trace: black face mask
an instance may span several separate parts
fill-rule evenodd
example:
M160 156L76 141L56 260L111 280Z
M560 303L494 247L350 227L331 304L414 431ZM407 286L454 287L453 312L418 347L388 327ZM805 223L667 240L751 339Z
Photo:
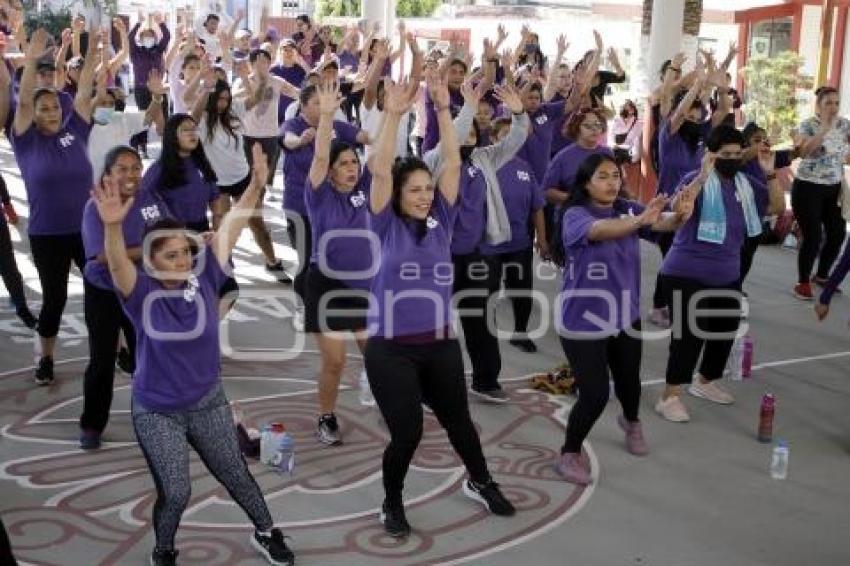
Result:
M472 153L476 146L470 145L462 145L460 148L460 154L462 161L468 161L470 158Z
M738 173L741 167L741 159L716 158L715 163L715 168L719 175L726 178L732 178Z
M679 137L680 136L692 152L695 151L701 138L701 128L698 123L685 120L678 130Z

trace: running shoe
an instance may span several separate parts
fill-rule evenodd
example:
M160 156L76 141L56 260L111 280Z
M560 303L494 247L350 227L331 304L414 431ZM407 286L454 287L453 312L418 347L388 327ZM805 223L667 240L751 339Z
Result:
M268 534L255 531L251 537L251 543L258 552L272 565L289 566L295 564L295 555L285 542L285 537L280 529L276 528L272 528Z
M275 276L278 282L285 284L292 284L293 280L292 279L285 270L282 261L279 259L274 262L275 263L265 265L266 271Z
M556 459L555 466L556 472L567 481L578 485L585 486L592 482L592 477L589 471L585 467L579 453L565 452Z
M179 552L175 550L159 550L155 549L152 553L150 559L150 566L177 566L176 558Z
M510 344L527 353L533 353L537 352L537 347L533 341L529 339L525 338L523 339L518 338L510 340Z
M403 538L410 535L411 528L406 518L404 508L402 501L392 502L387 498L383 503L379 516L379 520L384 526L385 532L392 537L397 538Z
M484 484L480 484L468 479L463 482L463 491L466 496L484 505L492 514L503 516L511 516L515 514L515 508L511 502L503 495L497 483L491 479Z
M92 429L82 429L79 443L79 447L84 450L94 450L100 448L101 444L101 434L99 431Z
M490 389L484 389L473 385L471 388L472 395L486 402L498 404L504 404L510 402L510 397L504 390L499 387Z
M686 408L677 395L672 395L666 399L659 398L654 407L655 411L665 419L671 422L688 422L690 417Z
M727 405L734 403L734 397L713 381L703 383L696 379L689 387L688 391L691 395L708 400L715 403Z
M48 357L41 357L35 372L35 381L37 385L42 386L50 385L55 380L54 371L54 364L52 358Z
M639 421L631 422L626 419L623 415L619 415L617 420L618 424L625 434L625 442L627 451L631 454L637 456L644 456L649 453L649 449L642 432L642 426Z
M318 421L317 430L317 437L321 443L331 446L341 445L342 441L338 423L335 414L329 413L321 416Z
M803 283L799 283L794 287L793 294L797 299L802 300L808 301L813 300L813 294L811 288L810 282L805 282Z

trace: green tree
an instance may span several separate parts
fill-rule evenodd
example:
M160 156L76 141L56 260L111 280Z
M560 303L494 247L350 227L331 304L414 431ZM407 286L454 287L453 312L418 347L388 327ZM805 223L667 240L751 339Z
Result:
M745 92L746 102L745 113L747 121L753 121L768 131L772 140L789 140L791 129L796 128L799 122L798 109L801 99L798 95L798 89L811 89L812 78L801 74L801 68L804 62L803 57L792 51L785 51L774 57L758 58L751 58L748 64L742 71L745 81Z
M361 13L361 0L321 0L319 4L318 11L319 18L328 17L351 16L359 16ZM435 10L442 4L442 0L397 0L396 13L397 17L428 17L432 16Z

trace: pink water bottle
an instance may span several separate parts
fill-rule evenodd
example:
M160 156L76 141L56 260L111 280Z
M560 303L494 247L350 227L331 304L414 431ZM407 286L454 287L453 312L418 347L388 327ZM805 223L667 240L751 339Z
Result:
M751 377L754 348L754 340L748 332L743 338L741 362L741 374L743 378L747 378Z
M774 417L775 411L775 396L770 393L764 393L761 403L759 423L757 436L759 441L764 443L768 443L772 442Z

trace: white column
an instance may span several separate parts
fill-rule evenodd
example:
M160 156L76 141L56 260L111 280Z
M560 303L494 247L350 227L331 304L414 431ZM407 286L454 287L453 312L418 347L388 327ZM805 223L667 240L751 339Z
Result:
M683 32L684 0L654 0L653 5L651 30L649 40L647 63L646 69L648 82L648 92L659 82L659 71L663 62L682 50Z
M381 35L391 38L395 20L395 16L396 0L362 0L361 17L366 20L370 27L375 22L380 23Z

